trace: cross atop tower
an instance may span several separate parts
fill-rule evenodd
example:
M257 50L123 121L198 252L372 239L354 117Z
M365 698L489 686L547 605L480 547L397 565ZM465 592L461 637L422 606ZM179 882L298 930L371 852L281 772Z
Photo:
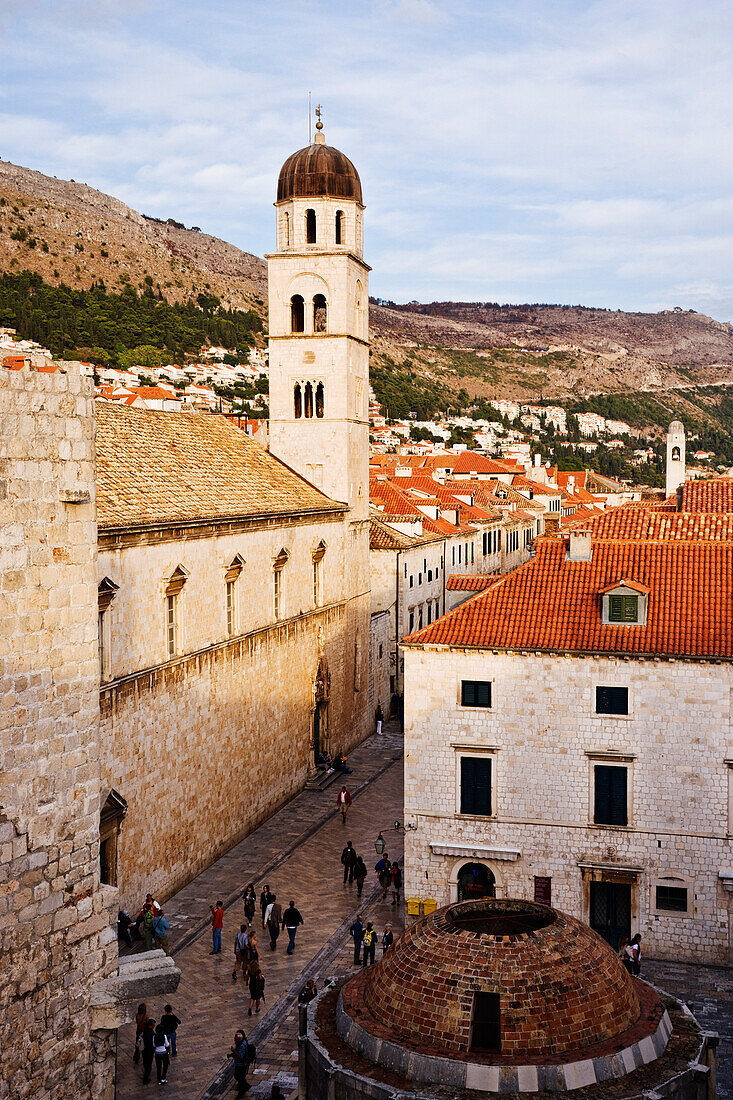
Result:
M315 144L325 144L325 139L323 133L323 124L321 119L322 113L322 105L318 104L315 109L315 113L317 118L316 127L316 134L314 140Z

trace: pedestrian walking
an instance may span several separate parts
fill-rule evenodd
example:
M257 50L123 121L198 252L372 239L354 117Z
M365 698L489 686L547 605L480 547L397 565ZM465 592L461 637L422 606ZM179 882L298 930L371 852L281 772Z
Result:
M272 896L270 892L270 888L268 884L266 884L261 892L259 902L261 911L262 927L264 931L266 927L266 916L265 916L267 908L272 900Z
M362 967L369 965L373 966L375 962L376 940L376 932L374 931L372 922L368 922L363 934L362 945L363 943L362 963Z
M349 840L343 850L341 856L341 860L344 870L343 882L346 884L348 879L349 884L353 883L354 869L357 859L357 854L354 848L351 840Z
M642 955L641 946L641 936L638 932L631 940L630 945L632 956L632 974L638 977L640 973L641 959Z
M391 871L391 864L386 851L380 858L375 866L375 870L378 876L379 882L383 890L382 899L386 899L387 892L390 887L392 882Z
M270 946L272 951L276 950L278 936L279 937L282 918L282 908L274 893L270 895L272 899L267 908L265 914L265 921L270 937Z
M290 900L288 908L285 911L282 918L282 927L287 929L289 937L288 947L286 953L289 955L293 954L295 945L295 939L298 926L304 923L301 913L295 906L294 901Z
M148 1018L146 1022L145 1027L140 1038L140 1043L142 1055L143 1073L143 1084L149 1083L153 1064L155 1049L155 1022L152 1018Z
M216 907L210 906L211 915L212 939L213 946L210 955L221 953L222 946L223 912L223 905L221 901L217 901Z
M383 712L381 707L381 703L378 703L375 714L376 731L377 735L381 735L383 726L384 717Z
M257 935L255 929L250 929L248 933L248 942L247 961L248 963L253 960L259 960L259 950L257 940Z
M255 1006L255 1012L259 1014L260 1008L260 1001L264 999L265 979L258 965L256 969L249 979L250 1001L248 1015L252 1016L252 1007Z
M361 950L364 933L364 926L361 914L357 914L357 917L350 927L350 932L354 942L354 965L359 965L361 958Z
M385 927L382 938L382 955L384 956L394 942L394 938L390 924L386 924Z
M162 907L153 921L153 929L156 945L159 949L163 949L166 955L170 955L168 936L170 925L164 914Z
M351 796L349 791L345 785L343 785L337 796L337 804L341 813L342 819L342 824L346 825L347 814L352 802Z
M170 1043L161 1024L159 1024L155 1031L154 1050L158 1085L167 1083L167 1076L170 1060Z
M143 913L141 927L144 943L144 951L152 950L154 945L154 929L155 913L151 902L146 902Z
M249 938L246 925L242 922L240 929L235 938L234 946L235 960L234 968L232 974L232 980L237 981L237 968L241 968L243 975L249 958Z
M145 1028L148 1017L147 1008L145 1003L139 1003L135 1018L136 1027L135 1046L133 1057L133 1061L137 1064L140 1060L142 1046L140 1042L141 1036Z
M250 1064L249 1053L249 1046L245 1034L241 1029L235 1033L234 1042L229 1055L234 1058L234 1077L238 1087L237 1095L242 1096L251 1088L246 1078L247 1072Z
M365 879L367 874L367 869L362 857L358 855L354 868L354 878L357 884L357 896L361 897Z
M177 1030L181 1023L181 1020L173 1012L172 1006L169 1004L165 1006L164 1012L160 1022L163 1029L169 1040L171 1057L177 1057Z
M255 889L253 883L249 883L246 888L243 898L244 917L250 925L254 917L257 901Z
M126 943L130 948L132 945L132 936L130 930L132 921L127 910L118 910L117 927L118 940Z
M390 872L391 876L392 898L392 906L397 905L399 903L402 884L402 877L401 870L398 863L394 862L391 866Z

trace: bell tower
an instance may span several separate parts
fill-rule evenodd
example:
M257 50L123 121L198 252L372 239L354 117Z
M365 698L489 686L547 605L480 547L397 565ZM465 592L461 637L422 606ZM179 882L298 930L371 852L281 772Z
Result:
M675 493L685 480L685 448L686 444L684 426L680 421L674 421L670 423L666 439L666 474L665 495L669 496Z
M351 522L368 520L368 383L369 357L368 312L368 267L363 258L363 206L360 178L346 155L325 143L319 109L314 142L290 156L279 173L276 208L276 251L268 255L269 317L270 448L276 455L335 500L349 504Z

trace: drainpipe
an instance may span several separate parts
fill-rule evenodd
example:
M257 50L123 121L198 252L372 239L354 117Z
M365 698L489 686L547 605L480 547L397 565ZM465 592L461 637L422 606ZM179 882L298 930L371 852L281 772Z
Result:
M397 563L395 593L395 654L396 658L395 665L395 690L398 696L400 693L399 655L400 619L400 603L399 599L401 562L401 553L398 549L397 554Z

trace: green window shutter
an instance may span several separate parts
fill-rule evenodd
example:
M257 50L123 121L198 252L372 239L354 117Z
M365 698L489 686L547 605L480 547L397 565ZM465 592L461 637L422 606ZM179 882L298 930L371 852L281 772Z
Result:
M609 617L610 621L622 621L623 617L623 596L611 595L609 598Z
M624 599L624 621L629 622L638 622L638 596L626 596Z

